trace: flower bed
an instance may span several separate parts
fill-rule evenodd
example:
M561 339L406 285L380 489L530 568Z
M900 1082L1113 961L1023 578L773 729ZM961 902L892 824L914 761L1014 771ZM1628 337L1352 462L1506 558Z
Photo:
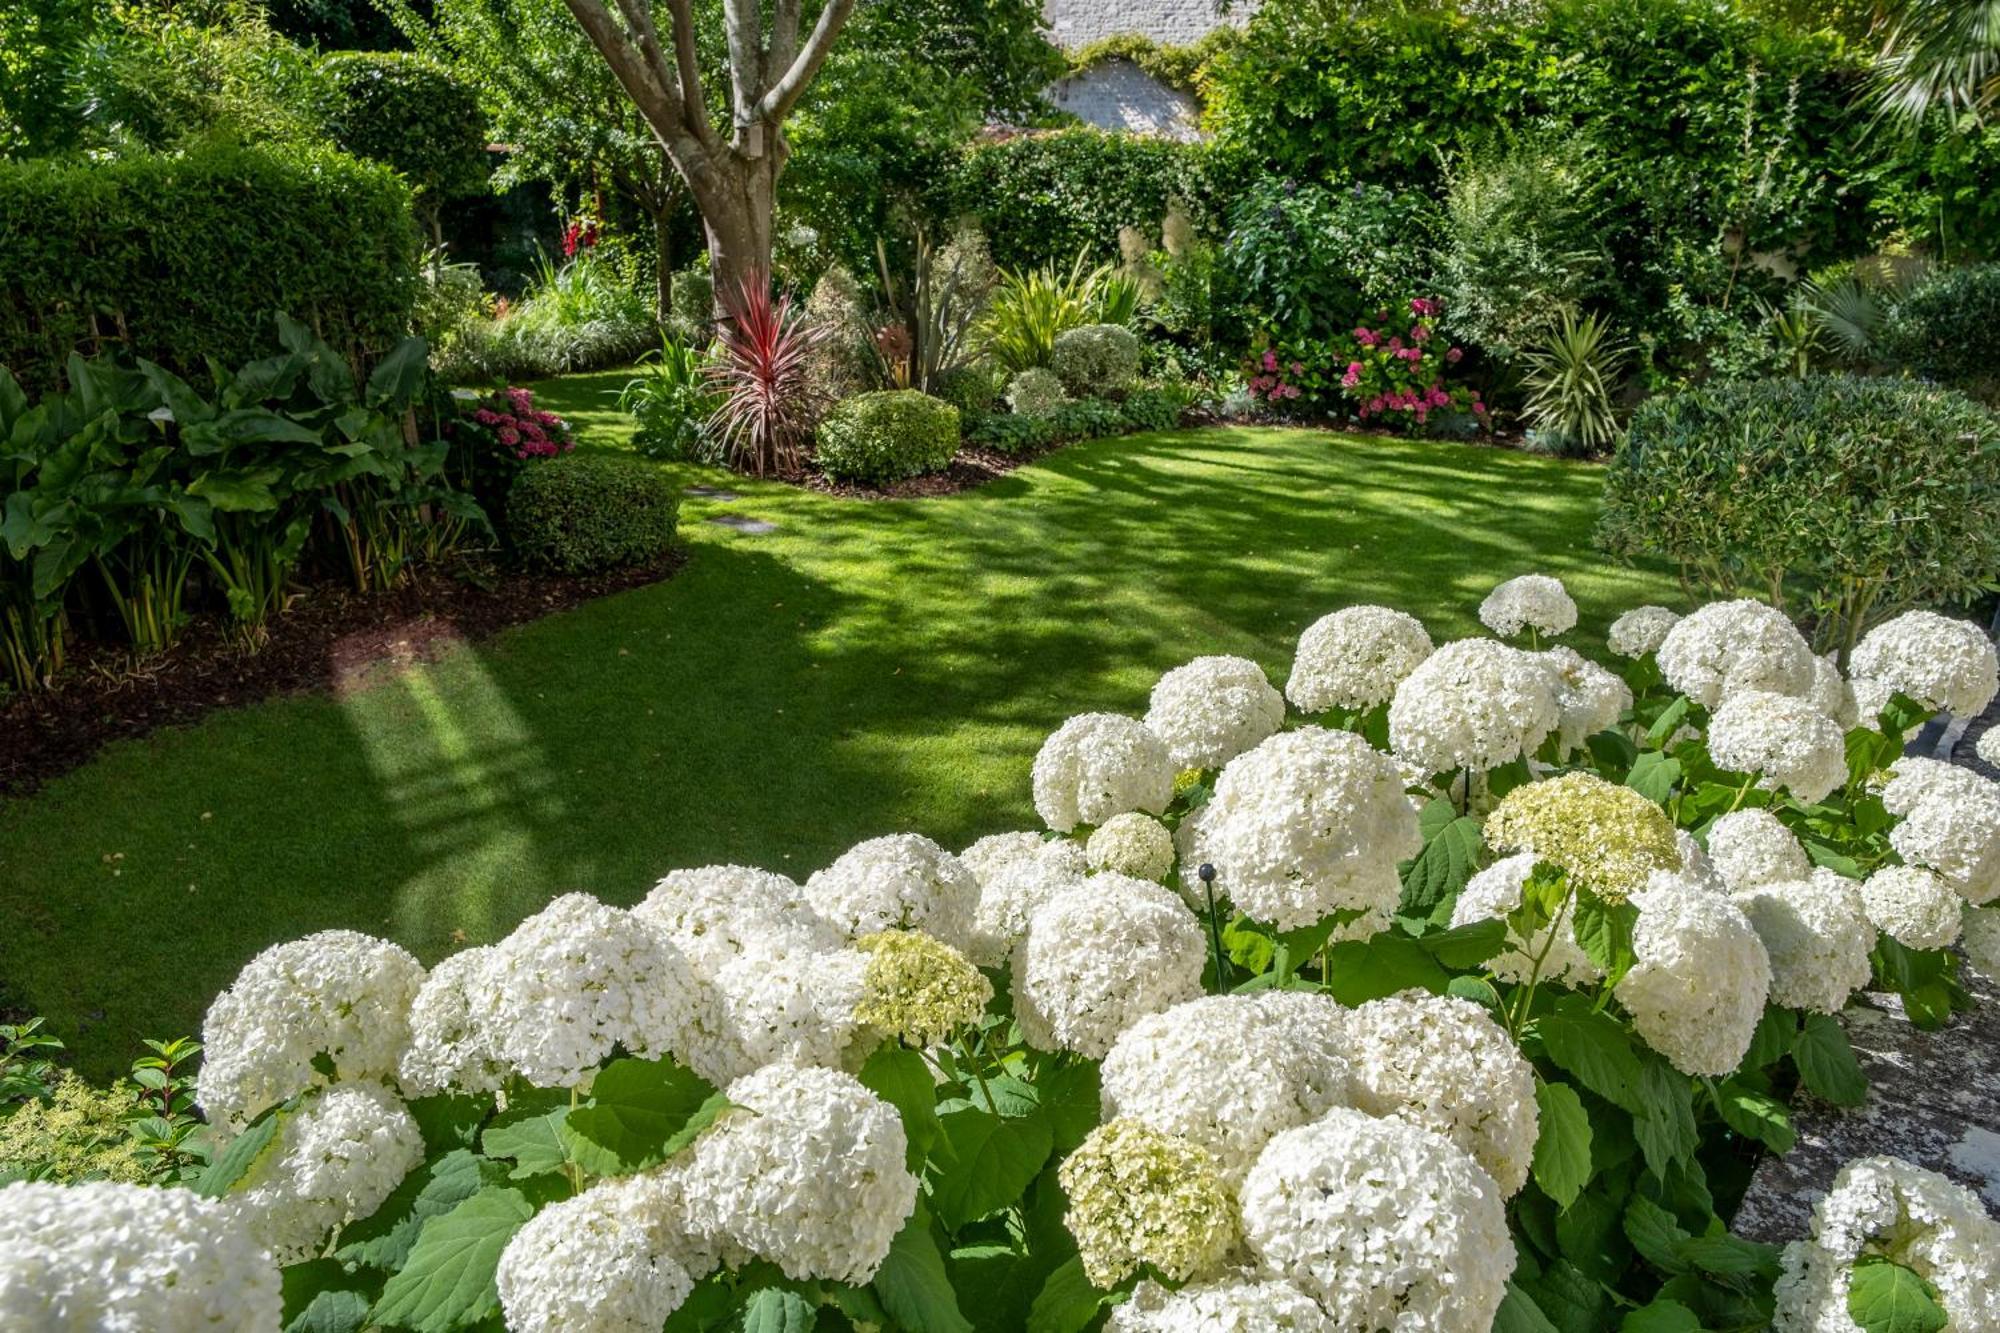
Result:
M1851 1164L1803 1238L1781 1250L1731 1237L1724 1223L1754 1154L1790 1148L1794 1091L1852 1104L1866 1089L1837 1015L1863 988L1891 992L1927 1027L1968 1004L1956 942L1980 971L2000 972L1999 785L1902 752L1903 732L1942 703L1984 706L2000 682L1993 645L1962 622L1882 626L1856 652L1871 675L1848 680L1760 603L1629 611L1611 630L1615 672L1562 645L1577 609L1556 580L1529 576L1496 588L1480 617L1500 637L1434 645L1420 622L1382 607L1348 607L1307 630L1282 693L1248 660L1202 656L1161 678L1143 718L1091 712L1064 723L1033 761L1033 800L1048 829L989 836L956 855L914 833L867 840L803 882L736 865L672 871L631 911L565 894L504 939L424 967L395 944L332 930L259 954L209 1011L198 1101L224 1138L196 1192L16 1184L0 1195L0 1291L15 1328L88 1326L144 1293L158 1328L463 1328L498 1318L514 1331L880 1328L915 1330L1502 1329L1986 1329L2000 1316L2000 1229L1958 1185L1888 1158Z

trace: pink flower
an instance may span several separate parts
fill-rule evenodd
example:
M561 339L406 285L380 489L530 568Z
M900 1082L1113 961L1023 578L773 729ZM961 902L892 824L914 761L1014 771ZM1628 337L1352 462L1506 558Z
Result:
M510 447L518 445L522 439L519 432L511 426L502 426L498 432L498 437L501 443Z
M1412 298L1409 304L1412 312L1418 316L1427 317L1434 316L1438 310L1438 303L1433 300L1422 298Z
M1411 337L1414 342L1423 343L1431 336L1431 331L1427 325L1418 322L1411 328Z
M1365 347L1371 347L1377 345L1379 338L1373 331L1364 326L1359 326L1354 331L1354 336L1358 343Z
M1301 392L1297 386L1293 385L1286 385L1284 388L1284 396L1289 399L1295 399L1299 397Z
M1304 367L1302 363L1295 361L1290 364L1290 372L1294 375L1301 375L1304 371Z
M1400 352L1404 345L1400 336L1392 336L1388 341L1388 347L1391 352Z
M1277 367L1277 359L1274 351L1267 349L1263 355L1262 362L1263 368L1267 371L1275 371Z
M1448 363L1455 364L1459 362L1463 356L1463 352L1461 348L1453 346L1445 353L1445 358Z

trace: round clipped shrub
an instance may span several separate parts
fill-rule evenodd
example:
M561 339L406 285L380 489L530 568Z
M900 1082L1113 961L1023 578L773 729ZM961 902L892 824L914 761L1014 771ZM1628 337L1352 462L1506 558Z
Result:
M1006 397L1010 409L1019 416L1037 419L1053 418L1069 400L1061 380L1050 370L1036 367L1020 372L1009 384Z
M816 457L827 474L836 478L881 484L944 469L956 453L960 438L959 412L956 407L914 389L857 394L838 403L819 424Z
M1927 278L1894 307L1884 328L1884 349L1891 357L1921 376L1992 399L2000 396L2000 263L1986 263L1942 271Z
M1052 346L1051 367L1068 393L1076 397L1101 397L1122 392L1138 381L1142 348L1137 335L1121 325L1101 324L1078 327L1057 334Z
M633 458L571 454L525 467L509 491L506 511L508 535L520 560L529 567L567 574L583 574L658 561L672 548L677 525L679 498L668 476L652 464Z

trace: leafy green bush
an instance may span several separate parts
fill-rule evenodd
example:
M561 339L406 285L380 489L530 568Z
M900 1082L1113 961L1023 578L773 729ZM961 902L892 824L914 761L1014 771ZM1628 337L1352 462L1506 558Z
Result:
M1127 328L1116 324L1095 324L1063 331L1053 341L1049 366L1072 397L1121 396L1139 377L1142 346L1137 336Z
M1142 432L1164 431L1176 427L1190 404L1190 395L1185 386L1139 388L1129 393L1120 405L1124 424L1131 430Z
M1892 307L1882 333L1883 347L1887 355L1924 377L1992 399L2000 392L2000 262L1940 270L1923 281Z
M657 562L669 552L675 541L679 503L671 476L652 463L628 457L571 454L527 466L516 479L507 499L507 536L518 557L529 567L565 574L584 574Z
M439 207L448 200L484 192L488 173L485 121L474 91L441 66L416 55L398 52L336 51L322 57L319 68L328 88L322 112L329 136L343 151L393 167L411 184L416 206L436 233Z
M184 378L205 377L209 358L235 367L268 353L272 317L281 310L297 317L346 360L365 364L387 353L407 333L416 286L417 259L408 188L387 167L319 149L263 150L212 144L169 157L131 156L104 162L0 161L0 362L31 392L56 385L67 357L116 351L145 358Z
M1053 424L1049 418L1020 415L1012 412L995 412L973 422L966 430L966 441L1014 457L1028 456L1056 442Z
M841 401L820 422L817 434L817 460L830 477L880 484L944 469L957 451L960 438L959 409L913 389L865 393Z
M1004 374L998 367L988 362L976 361L956 367L940 376L935 395L959 409L962 420L970 420L992 412L1004 393L1006 381Z
M1964 602L1982 593L2000 573L2000 418L1956 392L1897 380L1827 376L1729 384L1652 398L1637 409L1607 474L1598 541L1616 554L1664 557L1720 593L1743 585L1802 606L1817 616L1820 646L1847 649L1870 620L1912 604Z
M1036 418L1050 418L1069 400L1061 382L1051 371L1037 367L1021 371L1009 383L1006 395L1009 407L1017 415Z
M642 374L627 383L619 396L619 407L638 421L634 442L637 452L651 459L716 461L720 451L710 446L704 431L715 406L715 395L706 375L707 358L706 349L665 336L660 346L641 359Z

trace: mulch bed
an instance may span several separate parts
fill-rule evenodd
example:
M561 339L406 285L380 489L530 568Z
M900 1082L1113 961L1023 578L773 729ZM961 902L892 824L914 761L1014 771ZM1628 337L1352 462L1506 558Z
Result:
M683 561L678 553L661 564L586 577L543 576L484 569L425 573L395 591L364 595L332 586L308 589L269 629L268 641L255 652L246 651L219 620L202 619L171 652L135 668L113 649L84 649L53 691L15 699L0 709L0 796L23 796L50 779L79 766L110 740L142 736L160 727L187 724L212 711L280 695L352 689L375 673L434 659L448 648L606 595L667 579Z

